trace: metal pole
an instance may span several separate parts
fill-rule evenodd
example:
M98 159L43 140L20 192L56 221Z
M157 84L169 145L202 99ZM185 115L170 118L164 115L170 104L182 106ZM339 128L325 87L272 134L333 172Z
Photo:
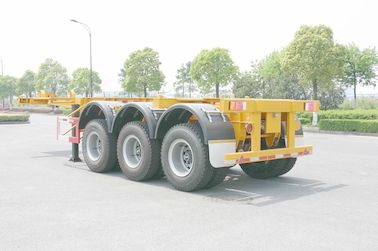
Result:
M93 84L92 69L92 45L91 32L89 32L89 37L90 53L90 97L93 97Z
M92 36L90 27L86 24L81 22L74 19L72 19L69 21L81 24L87 31L89 34L89 41L90 59L90 97L93 97L93 84L92 67L92 40L91 38Z
M4 58L0 57L1 65L1 74L3 77L3 59Z

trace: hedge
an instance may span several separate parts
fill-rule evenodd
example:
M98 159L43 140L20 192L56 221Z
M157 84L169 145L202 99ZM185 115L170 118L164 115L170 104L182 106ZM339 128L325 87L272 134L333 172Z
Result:
M344 119L365 120L378 120L378 110L329 110L327 111L322 111L319 115L319 120L324 119Z
M13 113L1 113L0 116L0 123L3 122L27 122L29 119L29 114L25 113L17 113L11 114Z
M319 123L319 130L336 131L361 132L366 133L378 133L378 120L368 120L336 119L322 119Z
M344 119L365 120L378 120L378 110L329 110L325 111L320 111L318 117L319 122L323 119ZM300 120L304 119L306 120L307 119L312 120L312 113L299 113L298 116Z
M62 114L63 112L62 110L58 110L56 109L52 110L51 108L45 107L32 108L26 107L14 107L11 109L4 109L4 111L13 112L21 112L38 113L48 114L51 113L58 114Z
M302 125L306 125L311 124L311 118L307 118L303 117L298 119L300 120L300 121Z

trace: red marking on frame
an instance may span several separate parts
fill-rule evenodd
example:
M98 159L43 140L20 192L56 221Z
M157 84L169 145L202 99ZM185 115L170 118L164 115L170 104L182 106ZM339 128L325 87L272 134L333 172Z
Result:
M261 156L260 158L259 156L259 160L268 160L268 156Z
M69 142L72 143L79 144L80 142L80 135L79 122L79 118L75 117L72 117L71 120L72 125L75 126L72 130L75 130L75 136L73 136L69 137Z
M269 160L275 159L277 157L274 155L271 155L267 156Z
M249 158L245 158L241 155L239 159L237 160L236 161L237 164L240 164L250 162L250 159Z

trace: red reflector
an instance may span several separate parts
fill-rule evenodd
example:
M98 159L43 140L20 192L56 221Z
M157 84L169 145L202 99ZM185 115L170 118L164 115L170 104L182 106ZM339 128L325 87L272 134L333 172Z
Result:
M238 111L242 111L246 110L246 102L244 101L231 101L230 104L230 110Z
M314 102L306 102L305 105L305 111L314 112L316 111L316 103Z

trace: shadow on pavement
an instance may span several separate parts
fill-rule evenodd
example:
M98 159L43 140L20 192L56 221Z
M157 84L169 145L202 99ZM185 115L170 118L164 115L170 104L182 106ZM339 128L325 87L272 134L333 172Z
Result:
M209 190L198 191L197 194L204 196L217 201L238 202L242 204L247 204L261 207L290 200L294 200L303 197L319 193L327 192L345 187L345 184L339 184L333 185L327 184L321 181L296 177L284 176L265 180L253 179L246 175L239 169L230 169L225 181L220 185Z
M323 193L348 186L344 184L328 184L318 180L297 177L293 177L289 174L279 177L265 180L253 179L248 176L239 168L229 169L226 179L219 185L207 190L196 191L191 193L216 202L238 203L262 207L286 201L293 200L320 193ZM142 182L146 185L156 186L174 190L165 177L160 179ZM73 168L90 171L84 162L79 162L75 163L67 161L65 165ZM103 174L125 179L125 182L129 181L119 169ZM65 156L69 156L66 151Z
M286 176L263 180L253 179L246 175L240 169L234 168L236 169L230 169L223 183L211 189L192 192L194 194L216 202L237 203L257 206L262 207L290 200L294 200L311 195L327 192L345 187L345 184L341 184L331 185L317 180ZM163 187L169 189L175 190L164 177L158 180L154 180L143 182L147 185ZM107 175L128 179L120 172L111 172Z
M64 157L68 159L71 155L71 151L67 150L63 150L61 151L53 151L45 152L41 152L41 155L35 156L30 157L32 158L39 158L56 157Z

